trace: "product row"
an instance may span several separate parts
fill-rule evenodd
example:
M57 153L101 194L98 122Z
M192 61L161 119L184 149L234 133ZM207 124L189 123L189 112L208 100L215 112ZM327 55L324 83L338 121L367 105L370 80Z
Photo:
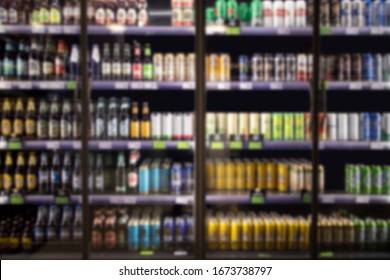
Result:
M312 191L312 166L310 162L304 159L250 159L246 158L242 159L238 158L236 159L210 159L206 161L206 173L207 187L209 190L224 191L261 191L285 193L288 192L295 193L303 191ZM319 189L321 193L324 189L325 182L325 172L324 168L321 164L319 167Z
M207 139L216 140L235 140L239 141L262 137L264 140L281 141L302 141L311 139L311 113L207 113L206 118L206 135ZM387 113L370 112L372 113L328 113L319 115L319 134L320 140L343 141L390 141L390 115Z
M354 194L390 194L390 166L369 165L357 164L349 164L345 166L345 188L347 193Z
M94 211L93 220L91 246L93 250L120 250L129 251L152 250L162 250L166 251L179 250L192 250L194 239L194 224L193 217L189 214L173 216L169 213L165 213L161 210L148 208L142 209L137 208L128 213L127 209L112 209L108 210L102 209L98 209Z

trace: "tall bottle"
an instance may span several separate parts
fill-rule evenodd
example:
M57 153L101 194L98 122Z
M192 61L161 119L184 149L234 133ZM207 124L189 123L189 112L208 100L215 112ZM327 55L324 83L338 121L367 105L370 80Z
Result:
M40 24L49 25L50 23L50 9L49 0L42 0L39 6L39 22Z
M73 16L74 20L73 24L76 25L80 25L81 13L80 1L77 0L73 0L72 6L73 8Z
M111 79L112 71L111 64L112 66L111 59L110 45L107 43L104 44L104 45L103 53L103 57L101 65L102 67L101 73L103 81L104 80L109 80Z
M37 135L38 139L48 139L49 135L49 123L48 106L47 102L45 100L41 100L39 104L39 112L37 120Z
M89 154L89 162L88 179L88 188L91 193L93 192L94 180L94 156L93 154Z
M17 98L16 104L15 107L13 122L13 136L16 137L22 137L24 134L24 119L25 121L24 110L23 99L21 98Z
M20 0L12 0L14 1L10 1L9 5L8 14L8 24L13 25L18 24L19 15L18 15L20 11Z
M99 98L98 101L96 113L95 122L95 138L98 139L105 139L106 137L106 121L105 106L105 102L104 98Z
M62 217L59 235L61 241L69 241L71 240L72 226L72 222L71 224L72 218L72 210L70 205L65 205L63 208Z
M129 160L129 164L127 176L128 191L130 194L134 194L138 193L138 184L139 180L138 175L138 166L137 168L138 161L140 157L140 152L138 151L133 151L130 153Z
M115 189L116 193L125 193L127 189L127 185L126 180L127 175L125 163L125 157L123 152L122 152L118 154L118 158L116 172L116 176Z
M47 153L41 153L40 160L39 170L38 173L38 177L39 193L42 194L49 194L50 192L50 175L48 163L48 157Z
M50 38L46 40L45 50L43 59L42 64L42 70L43 78L46 80L53 80L55 76L55 61L53 44Z
M51 191L53 194L57 194L60 193L61 187L61 169L60 156L58 152L54 152L54 154L52 160L51 168L50 173L50 181Z
M132 105L132 111L130 123L131 127L131 139L139 139L140 137L140 130L139 111L138 102L133 102Z
M72 166L72 162L71 155L68 151L64 156L61 172L61 189L60 193L63 195L68 195L71 193L72 183L72 172L73 174Z
M40 5L39 1L31 1L30 4L31 2L30 9L31 7L30 19L30 23L31 25L35 25L40 24Z
M79 205L77 206L76 206L73 225L73 230L72 235L73 241L80 241L82 240L83 230L82 208L82 207L83 206Z
M62 107L62 113L60 121L60 138L63 139L71 139L73 134L72 133L72 107L69 100L65 100Z
M78 79L80 75L80 65L79 67L80 60L79 49L78 45L74 44L73 44L71 49L70 62L70 79L73 80L78 80Z
M106 12L105 8L104 1L100 0L96 0L98 1L95 1L95 23L99 25L105 25L106 23Z
M19 44L19 51L16 60L16 75L18 79L19 80L23 80L27 79L28 75L28 62L27 56L28 48L23 41L20 41Z
M91 75L93 80L100 80L101 72L101 65L100 50L98 45L96 44L94 44L92 48L91 63Z
M47 226L47 237L48 241L55 241L58 239L59 219L59 210L58 206L54 205L50 206L48 223Z
M81 159L80 154L76 154L75 158L75 162L73 170L72 183L72 189L74 193L81 193Z
M102 154L98 154L97 157L95 172L95 193L103 193L104 191L104 182L105 184L104 171L103 158Z
M50 24L53 25L58 25L62 24L62 16L61 9L60 5L59 0L52 0L52 2L50 8Z
M33 98L28 98L27 104L27 108L25 120L24 125L25 125L24 129L26 138L28 139L32 139L36 137L36 112L37 114L36 110L35 103Z
M116 13L116 23L121 25L125 25L127 21L127 0L118 0L118 5Z
M133 66L132 64L133 72L132 70L133 76L133 80L141 80L143 76L142 71L142 67L141 50L141 46L138 42L134 42L134 53Z
M6 5L6 1L5 0L1 0L0 3L0 24L7 24L8 22L8 10Z
M3 76L5 80L12 80L15 78L16 70L14 49L14 45L10 42L7 42L5 46L5 51L3 59Z
M120 209L119 212L119 216L117 230L117 246L119 250L124 250L126 249L127 239L127 223L129 219L126 209Z
M122 98L121 100L120 117L119 115L120 120L119 129L119 135L120 139L129 139L130 133L130 117L129 112L130 102L129 98Z
M124 46L122 62L122 74L123 80L128 81L126 80L131 80L132 71L131 56L131 49L130 44L126 43L125 42Z
M29 2L31 1L25 0L21 0L21 3L18 15L18 23L22 25L29 25L30 23L30 7Z
M33 38L31 42L31 47L28 62L28 75L30 80L36 80L40 79L41 75L41 66L39 56L39 48L37 40Z
M48 135L49 139L59 139L60 135L60 116L58 99L56 98L55 98L51 100L50 113L48 127Z
M95 6L93 2L95 2L92 0L88 0L87 3L87 15L88 23L89 25L93 25L95 22Z
M116 23L115 22L115 16L117 7L116 6L116 0L107 0L106 3L105 8L106 6L105 13L105 24L107 25Z
M67 50L66 45L64 40L59 40L58 43L57 49L57 53L55 57L55 62L54 64L56 80L64 80L66 77L66 65L68 61L67 60Z
M7 152L6 154L5 163L2 174L3 182L2 181L3 188L6 193L11 193L14 186L13 173L13 160L12 156L10 152Z
M122 76L122 61L120 51L120 47L119 43L115 43L114 45L114 49L112 63L112 68L111 66L112 72L112 78L115 80L121 80Z
M143 26L147 26L149 22L149 18L147 6L147 0L138 0L138 26L143 27Z
M138 14L137 11L137 5L136 0L129 0L127 12L127 25L136 25L137 23Z
M34 227L34 236L35 242L39 244L44 242L46 238L46 230L48 215L48 210L47 206L41 205L38 209L36 221Z
M142 106L142 111L141 130L141 138L144 139L150 139L151 137L151 118L150 113L149 106L147 102L144 102Z
M110 97L108 116L108 123L107 127L108 137L110 139L117 139L118 137L118 116L117 103L116 98L112 97L111 99Z
M144 51L143 70L143 79L148 81L152 80L154 75L153 72L153 68L152 53L150 44L146 44L145 47Z
M23 152L19 152L17 158L17 159L14 176L14 192L16 193L20 193L24 192L25 188L25 176L26 172L25 167L25 161Z
M9 99L7 98L6 97L2 104L1 121L1 135L4 137L10 137L12 132L11 107L11 103Z
M71 0L64 0L63 13L63 21L64 25L73 25L74 23L74 19L73 6Z
M37 158L35 152L30 152L28 160L28 165L26 175L26 182L27 192L30 193L35 193L38 189L38 181L37 172L38 174L37 165Z
M76 101L74 104L73 117L72 134L73 134L72 138L75 139L81 139L82 129L82 122L81 105L80 101Z

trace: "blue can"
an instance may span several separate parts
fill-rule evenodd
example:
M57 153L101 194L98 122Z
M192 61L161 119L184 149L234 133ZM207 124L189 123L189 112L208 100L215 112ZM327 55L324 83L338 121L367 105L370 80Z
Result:
M373 141L380 141L381 139L381 115L378 113L370 113L370 140Z
M370 122L371 121L369 113L362 113L360 117L360 130L361 134L360 139L364 141L368 141L371 139Z
M186 220L184 217L180 216L175 218L175 245L176 249L183 249L184 245L184 242L187 238L187 233Z
M149 159L145 159L147 160L144 160L139 169L139 193L142 194L149 194L150 192L150 177L151 179L150 172L150 164L151 160Z
M365 53L367 54L363 54L363 58L364 74L364 79L367 81L375 81L376 77L375 72L375 60L373 54L369 53Z
M163 246L164 250L170 250L173 248L173 244L175 232L174 222L175 224L174 218L168 216L164 218L163 223L163 237L162 235L163 241Z
M161 172L160 165L161 160L160 159L156 159L156 160L152 162L151 167L150 174L151 176L150 180L151 184L150 189L151 187L151 193L159 193L161 189L160 170Z
M160 192L163 193L169 193L170 189L170 176L171 164L171 160L169 159L165 159L162 164L160 170Z
M139 225L140 231L139 237L140 239L140 246L142 250L149 250L151 247L151 232L150 219L147 217L143 217L140 221L140 227Z
M193 164L189 162L186 162L184 165L183 175L184 187L184 192L188 193L192 193L194 184L194 171Z
M240 55L239 58L239 80L242 81L248 81L249 73L249 61L248 56L244 55Z
M183 168L181 163L173 163L171 170L171 192L176 194L180 194L183 193Z
M151 231L152 249L155 250L160 249L161 245L161 223L160 216L158 215L156 215L152 218L151 223Z
M372 0L365 0L365 6L364 10L365 24L367 26L373 26L374 22L374 6Z
M127 226L127 236L128 250L133 251L135 251L139 250L139 239L140 231L139 222L138 218L134 217L133 217L129 219Z
M375 0L372 5L373 5L374 18L373 19L373 26L386 26L387 22L387 16L386 5L386 1L384 0Z

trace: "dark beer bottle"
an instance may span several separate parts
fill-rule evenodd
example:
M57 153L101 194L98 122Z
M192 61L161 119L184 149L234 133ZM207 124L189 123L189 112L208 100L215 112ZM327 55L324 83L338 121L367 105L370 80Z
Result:
M64 195L68 195L71 193L72 183L72 164L71 155L68 151L64 156L63 160L63 164L61 170L61 194Z
M132 69L131 58L131 49L130 44L126 43L125 42L124 47L122 63L122 72L123 80L131 80Z
M48 80L54 80L55 76L55 62L54 64L55 59L54 55L55 55L53 43L49 37L46 41L45 49L42 64L42 69L43 79Z
M37 167L37 158L35 153L34 152L30 152L28 160L28 165L26 177L27 177L26 183L27 187L27 192L30 193L34 193L36 192L38 188Z
M147 102L144 102L142 106L142 111L141 130L141 138L144 139L150 139L151 137L151 118L149 108L149 106Z
M48 125L49 139L59 139L60 135L60 116L58 99L56 98L55 98L51 100L50 112L49 121Z
M72 137L72 108L69 100L65 100L63 104L61 117L60 120L60 138L63 139L71 139Z
M19 51L16 60L16 75L18 80L23 80L27 79L28 75L28 61L27 57L28 49L27 45L22 41L19 42L19 48L18 46Z
M126 209L120 209L119 211L119 215L117 231L117 246L119 250L124 251L127 247L127 225L129 217L127 213Z
M122 62L120 51L120 47L119 43L115 43L114 46L114 50L113 54L112 65L111 70L112 68L112 78L115 80L121 80L122 76L122 65L121 60Z
M92 231L92 236L91 245L94 250L100 250L102 249L103 241L103 234L104 234L103 230L103 226L104 216L99 213L100 212L95 212L94 217Z
M58 43L57 49L57 53L55 57L55 72L56 80L64 80L66 77L66 73L67 53L66 44L64 40L59 40Z
M82 124L81 105L80 101L76 101L75 104L75 106L73 114L73 123L72 127L73 135L73 139L81 139Z
M49 122L48 109L48 105L46 101L45 100L41 100L39 104L39 112L37 120L37 135L38 139L48 139L49 135Z
M49 194L50 192L50 175L48 163L48 155L45 153L41 153L40 160L40 164L38 174L39 193L42 194Z
M51 191L53 194L57 194L60 192L61 188L61 171L60 160L60 156L58 152L55 152L53 156L52 161L50 173L50 181Z
M126 184L127 186L126 179L127 175L125 163L125 157L123 153L119 153L118 158L116 172L116 188L115 186L116 193L126 193Z
M103 56L101 65L102 65L101 75L103 80L109 80L111 79L112 71L111 64L112 66L111 59L110 45L107 43L104 44L103 52Z
M21 193L25 191L25 186L26 188L25 181L26 183L25 176L26 172L25 167L25 161L23 152L19 152L17 157L17 161L14 176L14 192L17 193Z
M50 207L49 214L49 218L47 226L47 237L48 241L55 241L58 239L59 221L59 210L58 206L54 205L53 205L51 206Z
M134 139L139 139L140 137L140 130L139 111L138 104L137 102L133 102L132 105L131 125L131 138Z
M103 193L104 191L104 187L105 181L104 174L103 155L98 153L97 158L95 173L95 193Z
M107 133L109 139L117 139L118 137L118 117L117 102L116 98L112 97L111 96L109 104L108 119Z
M128 139L130 135L130 122L129 107L130 102L129 98L125 98L127 97L121 99L121 103L120 116L119 115L120 120L119 129L119 133L120 139Z
M15 109L14 117L13 122L13 136L16 137L22 137L24 134L24 118L25 120L24 111L23 100L22 98L18 98L16 102Z
M98 101L96 113L95 124L95 135L96 139L105 139L106 137L106 121L105 106L105 102L104 98L99 98Z
M79 241L79 243L82 239L83 231L82 209L82 206L78 205L79 206L76 206L74 218L73 227L73 236L72 236L74 241Z
M107 216L105 223L104 236L104 241L105 249L108 250L114 250L117 244L116 225L116 217L112 210L108 211Z
M63 241L69 241L71 240L72 222L71 224L72 214L72 210L70 206L69 205L65 205L63 209L62 216L62 218L60 230L60 240Z
M133 73L133 80L141 80L143 76L142 71L143 66L142 68L141 49L141 45L137 42L135 40L134 45L134 58L132 66L133 66L132 75Z

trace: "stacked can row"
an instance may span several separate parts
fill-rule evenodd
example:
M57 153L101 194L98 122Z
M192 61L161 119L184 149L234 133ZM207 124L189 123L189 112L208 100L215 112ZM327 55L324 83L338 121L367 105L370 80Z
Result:
M189 215L176 216L176 217L166 215L159 209L144 208L146 209L135 208L129 215L127 209L115 209L107 210L101 209L95 210L93 219L92 228L91 245L93 250L126 250L130 251L161 250L169 251L190 249L193 245L194 239L194 229L193 218Z
M342 216L335 214L328 216L320 215L318 225L318 234L319 244L321 249L342 250L386 250L386 248L390 248L390 220L369 218L361 218L353 216Z
M208 159L206 162L206 170L207 186L209 190L225 191L238 190L262 190L272 192L280 192L282 193L291 192L312 191L312 167L309 161L302 159L234 159ZM320 191L324 191L324 167L320 164L319 171L319 187Z
M264 213L244 212L234 213L230 212L226 213L218 212L216 213L209 213L206 218L207 228L207 242L209 250L221 250L225 251L230 250L236 251L241 250L256 250L271 251L275 250L279 251L292 250L308 250L309 244L310 220L302 216L294 217L287 215L282 215L275 213Z
M345 188L347 193L354 194L390 194L390 166L383 166L375 165L371 166L365 165L347 164L345 167Z

